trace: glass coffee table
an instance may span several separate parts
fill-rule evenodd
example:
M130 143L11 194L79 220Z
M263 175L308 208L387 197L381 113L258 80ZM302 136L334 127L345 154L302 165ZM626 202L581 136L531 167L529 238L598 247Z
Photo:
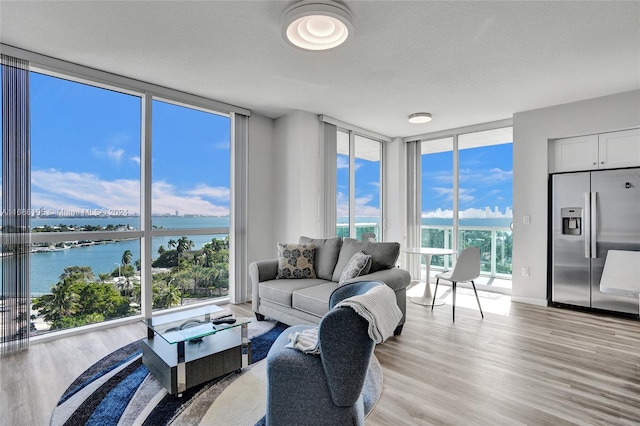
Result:
M148 332L147 338L143 340L143 363L159 381L171 394L179 396L187 389L218 377L241 369L249 365L251 354L250 342L248 338L248 328L251 318L233 318L229 312L215 305L207 305L183 310L178 312L157 315L145 320ZM235 320L233 323L219 322L223 320Z

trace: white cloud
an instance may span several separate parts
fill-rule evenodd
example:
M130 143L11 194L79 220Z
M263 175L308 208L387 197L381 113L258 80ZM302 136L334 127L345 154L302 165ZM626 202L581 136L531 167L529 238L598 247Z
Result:
M374 197L370 195L366 195L368 196L360 197L355 199L355 206L356 216L361 217L359 216L375 217L380 215L380 211L379 206L374 206L368 205Z
M211 187L204 184L199 184L196 188L192 190L186 191L187 194L206 197L224 201L228 201L230 198L230 189L225 187Z
M110 145L105 152L96 148L92 148L93 155L99 158L106 158L119 165L124 154L124 150L120 148L117 149Z
M432 182L436 182L442 184L452 184L453 180L453 176L451 171L437 171L433 172L429 171L422 174L423 181Z
M430 191L434 192L436 197L443 198L447 200L452 200L453 198L453 188L449 187L432 187Z
M86 173L63 172L54 169L32 171L32 207L55 211L60 210L98 209L107 210L113 209L126 210L131 214L140 214L140 184L138 180L125 179L105 180L94 174ZM152 183L153 214L174 214L177 209L183 214L218 215L222 216L230 214L228 205L219 205L203 198L212 198L228 200L229 189L223 188L216 188L200 185L193 189L179 190L173 185L162 181Z
M348 169L349 167L349 160L347 156L343 156L341 155L337 157L337 160L336 165L337 169ZM362 166L362 162L356 162L354 168L355 166L355 170L357 170Z
M134 157L130 157L130 160L138 164L141 164L141 160L139 156L132 156Z
M180 192L171 184L162 181L152 183L152 202L154 214L174 214L177 209L182 214L191 214L208 215L225 216L229 214L229 207L217 205L198 196L194 196L188 191Z
M114 149L113 147L109 147L107 151L107 156L111 159L118 163L120 162L124 153L124 149Z
M435 197L444 200L452 202L453 198L453 188L449 187L434 187L430 189L435 195ZM459 202L462 204L473 202L475 197L472 195L476 190L472 188L460 188L458 196L459 196Z
M357 217L363 216L372 217L376 217L380 215L380 210L378 206L372 206L367 204L374 198L370 195L365 196L354 199L355 209ZM347 197L344 193L340 192L337 195L337 217L344 217L349 215L349 201Z
M127 210L131 213L139 212L139 180L118 179L113 181L101 180L98 176L88 173L63 172L53 169L32 171L32 205L52 210L80 208L121 209Z
M507 171L498 168L493 168L488 170L484 169L477 169L473 170L469 169L464 169L460 170L460 182L473 182L476 186L489 185L493 185L512 180L513 176L513 170Z

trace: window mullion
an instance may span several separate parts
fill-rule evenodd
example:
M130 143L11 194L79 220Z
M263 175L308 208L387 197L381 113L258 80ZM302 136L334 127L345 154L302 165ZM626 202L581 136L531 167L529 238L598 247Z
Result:
M151 233L152 229L151 216L152 182L151 164L152 144L152 95L147 92L143 95L142 111L141 114L142 125L141 144L141 182L140 189L141 209L140 221L143 234L141 241L141 312L145 318L151 318L152 314L152 274L151 270L152 248L152 237Z
M458 139L458 135L454 133L453 138L453 212L453 224L452 247L455 251L458 249L459 218L459 162Z
M356 238L355 213L355 200L356 196L355 191L355 135L353 131L349 131L349 234L351 238Z

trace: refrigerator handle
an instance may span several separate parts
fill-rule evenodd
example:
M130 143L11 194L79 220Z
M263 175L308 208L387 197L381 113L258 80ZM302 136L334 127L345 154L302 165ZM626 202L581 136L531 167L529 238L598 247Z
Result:
M590 229L591 251L591 258L597 258L597 192L591 192L591 208Z
M591 248L590 242L591 218L591 193L587 192L584 195L584 218L583 229L584 251L584 258L590 258L591 256L590 248Z

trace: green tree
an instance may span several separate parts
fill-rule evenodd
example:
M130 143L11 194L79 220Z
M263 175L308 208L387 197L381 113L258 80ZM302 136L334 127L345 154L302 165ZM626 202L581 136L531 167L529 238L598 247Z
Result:
M73 316L80 308L79 301L79 296L72 287L70 279L58 283L51 288L51 294L44 295L33 300L33 308L39 311L44 320L52 323L59 320L64 317Z
M152 262L152 266L158 268L170 268L178 266L178 256L176 250L168 250L163 253L160 257L156 259Z
M87 282L94 279L94 274L91 267L87 266L69 266L64 268L63 273L59 277L60 282L69 279L73 281L78 280L83 282Z
M176 246L176 250L179 254L183 252L187 251L194 247L195 245L193 241L184 236L177 241Z
M122 256L121 261L122 265L125 266L130 264L132 259L132 255L131 251L127 249L128 250L125 250Z
M177 286L173 284L164 282L165 281L159 281L155 286L153 301L153 308L158 309L166 309L171 307L180 303L182 294L181 289Z

